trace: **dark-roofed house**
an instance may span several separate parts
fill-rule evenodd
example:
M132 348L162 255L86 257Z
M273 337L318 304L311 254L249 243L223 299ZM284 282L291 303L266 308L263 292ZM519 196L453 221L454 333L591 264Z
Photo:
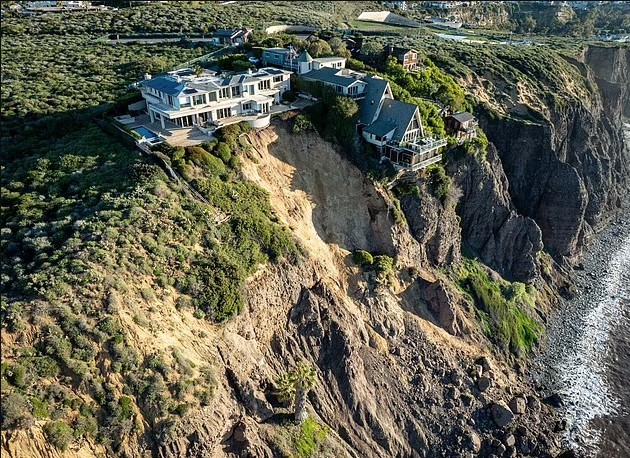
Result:
M189 69L177 70L166 75L153 78L149 75L145 75L145 79L138 84L146 103L151 122L159 121L163 129L195 126L211 129L242 121L248 121L257 128L269 123L269 115L273 105L279 104L283 93L290 89L290 71L274 68L264 68L255 72L251 71L228 75L216 75L212 72L196 73Z
M388 55L396 58L399 64L401 64L406 70L411 71L415 71L419 69L418 62L418 51L413 49L396 47L392 46L388 46L386 51Z
M251 34L251 30L244 28L239 29L218 29L214 32L213 37L213 43L219 45L238 46L243 44L247 42Z
M334 88L336 93L360 100L357 122L357 130L365 141L375 147L382 157L388 159L398 167L414 171L439 161L442 157L440 150L446 143L446 139L437 139L425 138L419 110L417 105L398 101L394 99L389 83L380 77L357 72L347 69L321 68L302 75L303 80L319 82Z
M368 85L363 79L364 74L358 73L345 68L339 69L335 68L323 67L316 70L312 70L302 75L303 80L318 82L334 88L335 92L341 95L353 98L362 98Z
M465 112L459 112L445 118L445 128L448 134L455 136L458 142L459 143L476 138L478 123L476 118L472 114Z

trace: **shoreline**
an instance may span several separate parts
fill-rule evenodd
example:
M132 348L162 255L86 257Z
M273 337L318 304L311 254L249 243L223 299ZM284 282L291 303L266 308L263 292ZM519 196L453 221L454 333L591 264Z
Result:
M573 299L561 299L548 324L546 342L534 359L531 369L531 376L544 394L559 393L563 401L557 412L567 423L562 435L563 445L591 457L612 452L602 439L611 435L607 430L615 423L625 397L619 391L619 380L623 381L625 376L617 374L618 383L611 383L611 369L623 364L630 365L630 361L624 361L623 344L618 345L619 330L625 328L620 319L620 312L624 306L621 295L623 270L630 261L630 205L626 204L608 226L592 238L588 246L584 248L582 257L583 269L573 271L577 293Z

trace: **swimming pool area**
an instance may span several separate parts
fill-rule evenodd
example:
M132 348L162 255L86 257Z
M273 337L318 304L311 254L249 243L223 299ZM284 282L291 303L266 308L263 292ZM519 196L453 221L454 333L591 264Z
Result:
M162 140L158 134L154 132L143 126L140 126L133 129L133 131L134 131L143 137L143 139L152 144L158 143L162 141Z

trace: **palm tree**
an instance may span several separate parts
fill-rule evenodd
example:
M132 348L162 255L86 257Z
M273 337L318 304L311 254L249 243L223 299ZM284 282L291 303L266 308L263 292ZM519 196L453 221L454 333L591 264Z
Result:
M282 375L276 382L277 388L277 392L282 401L294 402L294 417L297 424L303 423L308 416L306 408L307 398L308 392L313 388L316 378L316 373L314 369L305 362L300 362L295 370Z

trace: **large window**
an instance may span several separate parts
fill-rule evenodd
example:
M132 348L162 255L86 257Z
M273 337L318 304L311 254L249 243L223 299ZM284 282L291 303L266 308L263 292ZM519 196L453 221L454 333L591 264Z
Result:
M231 115L231 108L223 108L217 110L217 119L221 119L223 118L230 117Z
M228 87L224 88L223 87L220 91L220 98L229 98L230 96L230 88Z
M258 89L261 90L269 90L271 87L271 81L269 80L263 80L258 83Z
M233 86L231 89L232 97L239 97L241 92L239 86Z
M242 110L247 111L252 109L252 103L250 102L248 103L246 103L242 104Z
M281 76L275 76L274 75L273 80L274 83L281 82L283 81L283 77Z

